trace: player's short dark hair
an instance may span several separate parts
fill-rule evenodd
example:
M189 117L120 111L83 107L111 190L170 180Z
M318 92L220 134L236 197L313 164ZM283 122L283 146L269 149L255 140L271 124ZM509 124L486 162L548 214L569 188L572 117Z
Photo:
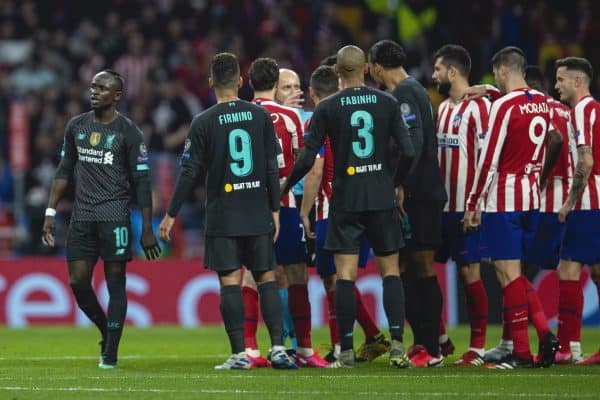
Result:
M317 68L311 75L310 80L310 86L314 91L319 98L323 98L328 96L334 93L338 90L338 77L334 70L331 66L323 65Z
M582 72L587 75L587 76L590 81L593 77L593 68L590 62L586 58L574 57L567 57L562 59L558 59L555 63L556 68L564 67L568 70L574 70Z
M525 79L529 87L541 91L545 91L545 81L544 74L538 66L530 65L526 67L525 75Z
M512 70L520 72L525 75L527 64L524 52L520 48L512 46L507 46L498 51L492 58L491 60L493 68L498 68L503 65L511 69Z
M238 59L233 53L218 53L212 58L210 68L210 76L212 79L214 87L225 88L236 86L239 82L240 70Z
M111 69L105 69L99 72L103 73L107 73L110 74L114 78L117 83L118 87L118 91L123 91L124 85L124 80L123 76L119 73Z
M321 60L320 64L318 65L323 66L334 66L337 62L337 54L332 54L334 55L330 55Z
M469 53L463 46L451 44L446 44L436 51L433 58L434 62L439 58L441 58L441 62L445 67L453 66L465 77L469 76L471 68L471 59Z
M252 86L255 91L264 91L273 89L279 79L279 67L277 63L273 58L265 57L261 57L253 61L249 69L249 78Z
M381 40L373 45L368 52L368 60L372 63L381 65L384 69L389 69L401 67L403 66L406 60L406 54L401 45L391 40Z

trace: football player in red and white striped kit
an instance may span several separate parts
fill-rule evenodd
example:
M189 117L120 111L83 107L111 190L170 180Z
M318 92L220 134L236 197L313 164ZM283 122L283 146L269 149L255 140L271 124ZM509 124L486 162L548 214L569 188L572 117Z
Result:
M562 140L552 140L552 136L548 136L545 167L541 174L540 181L541 189L540 217L537 231L529 254L522 267L527 270L527 264L532 264L544 269L555 269L559 266L561 244L564 236L565 224L559 221L558 212L566 200L572 180L574 164L572 150L576 149L570 126L570 108L548 95L547 100L553 111L552 126L560 133ZM570 318L573 308L577 309L576 305L583 301L583 294L580 287L578 294L576 290L580 283L562 279L560 269L558 269L560 299L566 304L559 305L559 323L557 336L562 345L555 358L556 363L563 363L576 362L582 359L579 336L575 342L570 334L575 329L570 322ZM536 66L528 66L526 73L526 80L529 86L541 92L545 92L543 72ZM554 163L554 168L548 167ZM544 325L548 325L544 319Z
M528 238L536 231L539 217L540 195L539 181L547 133L551 122L552 112L544 94L528 88L524 78L526 63L524 53L516 47L505 47L495 54L492 60L494 76L497 86L505 95L492 104L487 132L484 138L474 183L466 205L464 224L466 230L472 230L482 225L482 233L495 268L497 277L503 289L503 314L514 344L513 352L497 362L495 368L509 369L535 366L529 349L527 288L530 284L521 273L521 261L524 257ZM550 366L554 361L555 353L560 345L555 336L548 330L540 341L539 366ZM482 206L486 212L482 222L480 210ZM537 296L534 290L529 296Z
M580 279L583 264L591 265L593 279L598 288L600 281L600 198L600 157L600 105L590 94L589 87L593 74L592 64L584 58L570 57L556 61L556 88L560 95L560 99L571 106L571 122L577 147L577 161L568 197L558 212L561 222L567 222L561 250L558 271L560 288L559 303L559 334L570 347L564 353L572 352L570 361L576 360L577 356L573 350L577 349L580 338L581 326L581 316L583 309L583 292ZM600 350L586 359L576 363L580 364L600 364Z
M484 97L472 100L465 100L464 96L469 86L468 79L472 62L468 51L462 46L449 44L442 47L434 55L434 71L432 76L440 93L449 97L439 105L436 129L438 144L438 155L441 169L449 199L444 208L442 237L443 244L436 254L436 261L444 263L450 256L457 263L464 286L468 317L471 327L470 347L455 364L460 365L482 365L485 345L488 311L488 300L486 291L480 276L481 244L479 231L463 232L462 220L464 215L466 201L474 181L480 147L479 143L487 128L490 105L490 101Z

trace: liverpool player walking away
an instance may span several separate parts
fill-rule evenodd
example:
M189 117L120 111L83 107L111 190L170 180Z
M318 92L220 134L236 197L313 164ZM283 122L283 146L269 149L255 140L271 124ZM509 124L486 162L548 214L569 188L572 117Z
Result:
M434 268L435 251L442 245L442 211L448 199L440 171L433 108L424 88L414 77L409 76L403 67L406 57L404 50L398 43L390 40L382 40L373 45L369 51L369 71L374 80L383 85L398 100L403 118L409 129L411 139L415 150L415 156L409 177L401 195L408 218L404 221L410 224L411 237L407 242L407 246L400 251L400 264L406 296L406 317L414 333L415 344L408 353L414 367L434 367L443 365L443 355L451 354L454 350L453 344L445 337L441 337L442 321L441 317L443 301L441 289Z
M497 86L504 95L492 104L487 133L484 139L480 158L473 186L467 201L464 222L465 231L477 229L481 223L481 202L486 212L483 219L482 232L503 291L504 320L508 325L514 348L513 352L495 363L493 367L505 369L533 367L534 363L529 349L527 288L530 284L521 273L521 260L525 258L528 238L536 231L538 222L540 197L539 178L542 167L543 150L552 114L544 94L527 87L524 77L526 62L523 52L515 47L505 47L492 57L493 71ZM539 366L550 366L559 347L557 338L548 330L540 341ZM530 295L537 296L534 290Z
M70 285L79 307L101 332L101 355L99 368L107 369L116 368L119 343L122 335L127 307L126 287L126 263L131 260L131 230L129 207L133 192L143 215L141 244L147 259L158 259L161 250L151 228L152 202L149 175L148 154L141 131L132 121L116 110L116 105L122 96L124 81L120 74L110 70L105 70L95 75L90 85L90 100L92 111L76 116L67 124L61 158L51 190L43 228L43 240L52 248L55 244L55 210L58 202L72 183L75 189L75 201L67 237L66 252ZM101 308L91 284L92 276L98 257L104 259L104 272L109 295L107 315Z
M270 362L274 369L297 369L296 365L287 354L283 345L282 305L272 269L274 265L273 242L279 231L279 185L277 169L277 142L271 119L264 109L238 98L238 91L242 84L238 60L232 53L216 54L211 63L209 85L214 88L218 103L196 116L192 121L182 157L182 168L168 210L159 227L159 234L162 240L169 241L174 219L188 193L192 189L199 170L206 170L207 184L205 266L218 273L221 286L220 297L220 308L233 353L223 364L217 365L214 369L249 369L251 365L245 351L243 329L245 315L241 289L241 266L245 265L258 284L262 314L271 338Z
M449 97L439 105L436 129L437 133L439 162L449 200L444 207L442 231L443 244L436 254L437 262L445 263L450 256L456 263L464 286L467 311L471 329L469 348L455 364L479 366L483 364L488 312L488 300L486 291L480 276L481 244L480 231L463 232L462 220L464 215L466 200L474 181L481 141L487 128L490 105L490 101L484 97L474 100L465 100L464 95L469 87L468 79L471 66L470 55L464 47L450 44L442 47L434 55L434 71L432 77L440 93Z
M354 366L353 327L356 316L355 282L357 275L360 248L362 239L366 235L375 254L379 271L383 279L383 301L392 339L390 354L390 365L402 368L410 366L402 343L404 318L402 284L398 269L398 249L403 246L400 211L393 187L404 184L413 155L413 148L397 102L391 95L364 86L364 75L367 71L365 55L357 46L347 46L338 51L335 69L340 78L342 90L322 100L316 108L310 124L311 133L307 138L304 149L282 190L283 195L310 170L321 147L329 136L333 154L334 168L328 230L325 249L333 251L337 275L335 294L336 315L341 343L341 352L338 360L329 365L333 368ZM395 140L401 153L399 166L395 175L391 172L388 145L391 137Z
M304 179L304 193L301 206L300 215L308 238L312 237L316 239L316 258L315 263L317 271L323 282L327 297L329 316L329 326L332 350L324 359L329 362L333 362L338 358L340 351L340 341L335 312L335 283L337 278L333 254L324 248L326 239L329 214L329 207L331 200L334 163L330 139L327 137L317 156L313 166ZM380 331L364 304L358 287L355 287L357 321L364 331L365 341L357 350L355 360L360 361L370 361L390 351L390 343ZM339 78L331 66L320 66L312 73L310 81L309 94L315 105L328 96L338 91ZM361 243L359 255L359 268L364 268L368 260L370 249L366 237ZM309 216L314 204L316 208L316 222L315 232L311 231L311 223ZM311 134L307 127L306 135Z
M592 66L588 60L581 58L570 57L556 61L556 88L560 95L560 100L571 106L571 122L577 147L577 161L572 182L567 199L559 210L559 220L567 223L562 245L558 270L560 288L559 301L559 338L564 338L565 353L571 352L571 361L576 361L581 355L576 353L580 348L581 316L583 309L583 294L580 280L582 265L587 264L591 267L593 279L597 287L600 287L600 197L600 133L600 105L590 94L589 87L593 74ZM600 350L586 359L576 362L581 365L600 364ZM561 361L565 354L561 354Z

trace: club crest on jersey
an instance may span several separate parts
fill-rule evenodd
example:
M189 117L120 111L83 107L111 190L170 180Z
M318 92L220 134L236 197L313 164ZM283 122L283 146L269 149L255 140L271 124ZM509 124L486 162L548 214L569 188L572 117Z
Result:
M144 157L146 157L148 153L147 154L147 149L145 144L143 143L141 143L139 147L140 156L141 154Z
M90 141L91 146L95 147L96 146L100 143L101 138L101 134L97 132L92 132L90 136L89 143Z
M457 114L453 119L453 127L458 128L462 120L462 116L461 114Z
M110 134L107 138L105 143L104 148L109 150L112 149L114 138L115 140L115 134Z

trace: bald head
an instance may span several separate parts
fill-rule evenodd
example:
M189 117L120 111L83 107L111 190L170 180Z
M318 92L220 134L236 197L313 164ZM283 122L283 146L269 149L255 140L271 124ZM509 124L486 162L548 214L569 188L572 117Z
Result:
M300 104L288 103L286 102L291 96L295 96L301 98L302 93L301 90L300 79L297 73L290 69L284 68L279 69L279 77L275 98L277 102L291 106L297 106Z
M358 75L364 75L365 71L365 66L366 60L364 52L356 46L352 45L348 45L340 49L337 54L336 72L343 77L346 77Z

